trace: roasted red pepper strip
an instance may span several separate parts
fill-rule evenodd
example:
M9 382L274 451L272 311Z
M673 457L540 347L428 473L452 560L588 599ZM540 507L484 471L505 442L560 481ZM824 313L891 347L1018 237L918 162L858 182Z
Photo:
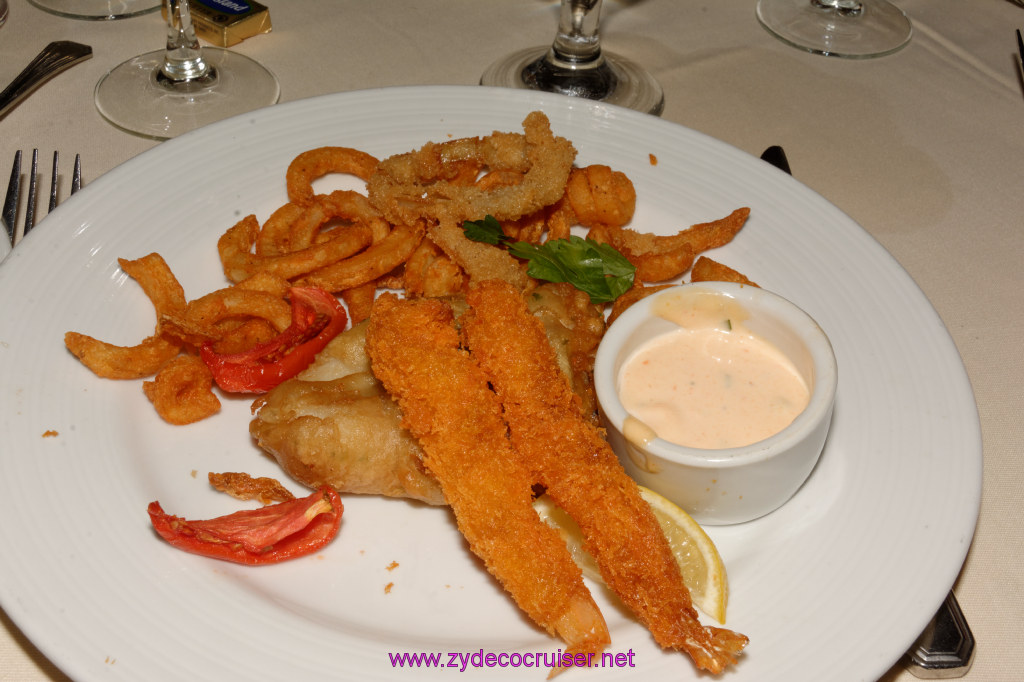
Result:
M165 513L157 500L149 504L148 511L152 523L157 533L173 546L188 552L208 557L249 565L258 565L274 563L311 554L328 544L338 532L343 512L343 505L337 492L329 486L324 486L310 496L250 510L244 510L210 520L192 521Z
M348 319L345 310L334 296L323 289L294 287L288 290L292 308L292 321L289 327L273 339L243 352L234 354L217 354L208 341L200 349L200 355L211 371L218 386L225 391L239 393L265 393L284 381L296 375L311 364L319 352L347 326Z

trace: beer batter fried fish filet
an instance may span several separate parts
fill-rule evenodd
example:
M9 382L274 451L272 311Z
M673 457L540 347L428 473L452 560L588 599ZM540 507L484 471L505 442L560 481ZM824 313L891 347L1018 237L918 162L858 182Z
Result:
M583 582L582 575L556 531L544 524L532 507L531 478L511 449L497 396L489 389L486 378L468 353L461 349L450 306L436 299L401 300L389 292L376 300L370 317L366 346L374 373L400 405L404 426L421 442L424 466L436 477L469 546L527 614L550 633L564 638L569 653L598 653L611 642L605 621Z
M547 494L577 522L608 586L635 612L661 646L688 652L698 667L717 674L733 663L749 639L726 629L701 625L675 560L655 517L596 426L581 417L577 398L558 369L541 325L528 311L521 295L509 284L492 279L470 289L467 299L472 309L462 318L462 331L466 343L501 400L513 447L536 481L547 487Z

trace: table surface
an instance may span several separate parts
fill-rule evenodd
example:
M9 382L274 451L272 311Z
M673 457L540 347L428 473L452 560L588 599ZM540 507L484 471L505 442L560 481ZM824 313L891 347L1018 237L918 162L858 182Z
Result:
M1006 0L959 2L897 0L916 28L909 47L880 59L843 60L804 53L780 43L759 26L754 13L755 1L605 0L603 45L647 66L666 89L664 117L756 154L772 143L783 145L799 179L851 216L888 249L918 283L944 320L963 359L977 399L984 444L984 491L978 527L955 591L979 644L968 682L1005 680L1010 671L1024 669L1018 629L1024 618L1024 571L1018 552L1024 521L1017 508L1024 483L1024 463L1019 458L1024 367L1017 345L1024 334L1024 308L1020 303L1024 239L1020 216L1024 211L1024 98L1013 29L1024 26L1024 10ZM511 51L552 40L558 9L552 0L473 0L361 2L353 0L291 0L270 4L273 32L248 39L232 49L261 61L280 77L283 102L328 93L386 86L477 83L484 65ZM10 0L10 15L0 31L0 83L8 83L41 48L52 40L73 40L93 46L93 58L55 78L0 121L0 162L7 164L18 148L83 155L85 184L158 143L113 129L91 104L94 85L106 71L134 55L163 47L164 27L158 12L120 21L80 21L50 15L22 0ZM0 680L67 680L0 611ZM917 679L897 664L883 679L889 682Z

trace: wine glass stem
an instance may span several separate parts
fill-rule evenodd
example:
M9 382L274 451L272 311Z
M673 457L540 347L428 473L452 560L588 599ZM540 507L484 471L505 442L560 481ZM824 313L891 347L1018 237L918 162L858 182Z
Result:
M168 35L164 61L160 70L162 75L173 82L196 81L212 76L211 69L203 58L201 48L192 23L188 0L165 0Z
M551 49L553 58L558 61L577 66L592 66L602 61L599 30L602 0L562 0L558 31Z

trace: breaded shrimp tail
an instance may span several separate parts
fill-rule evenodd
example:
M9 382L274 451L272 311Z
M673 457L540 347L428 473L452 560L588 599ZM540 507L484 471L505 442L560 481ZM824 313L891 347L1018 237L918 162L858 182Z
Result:
M568 653L598 653L611 642L606 625L560 535L541 521L532 507L531 478L511 449L497 396L489 389L486 378L468 352L461 349L450 306L436 299L401 300L387 293L374 303L367 334L367 348L373 372L399 404L403 414L403 425L421 442L424 466L436 477L468 544L520 606L540 626L566 640Z
M649 506L642 498L635 482L627 475L599 429L581 416L577 397L557 367L554 354L538 321L530 314L521 295L510 285L492 279L470 289L467 299L472 309L462 318L462 332L467 345L503 403L513 447L537 482L547 487L547 494L577 522L607 584L650 630L659 645L688 652L698 667L718 674L734 662L748 641L746 637L728 630L701 625L670 548Z

